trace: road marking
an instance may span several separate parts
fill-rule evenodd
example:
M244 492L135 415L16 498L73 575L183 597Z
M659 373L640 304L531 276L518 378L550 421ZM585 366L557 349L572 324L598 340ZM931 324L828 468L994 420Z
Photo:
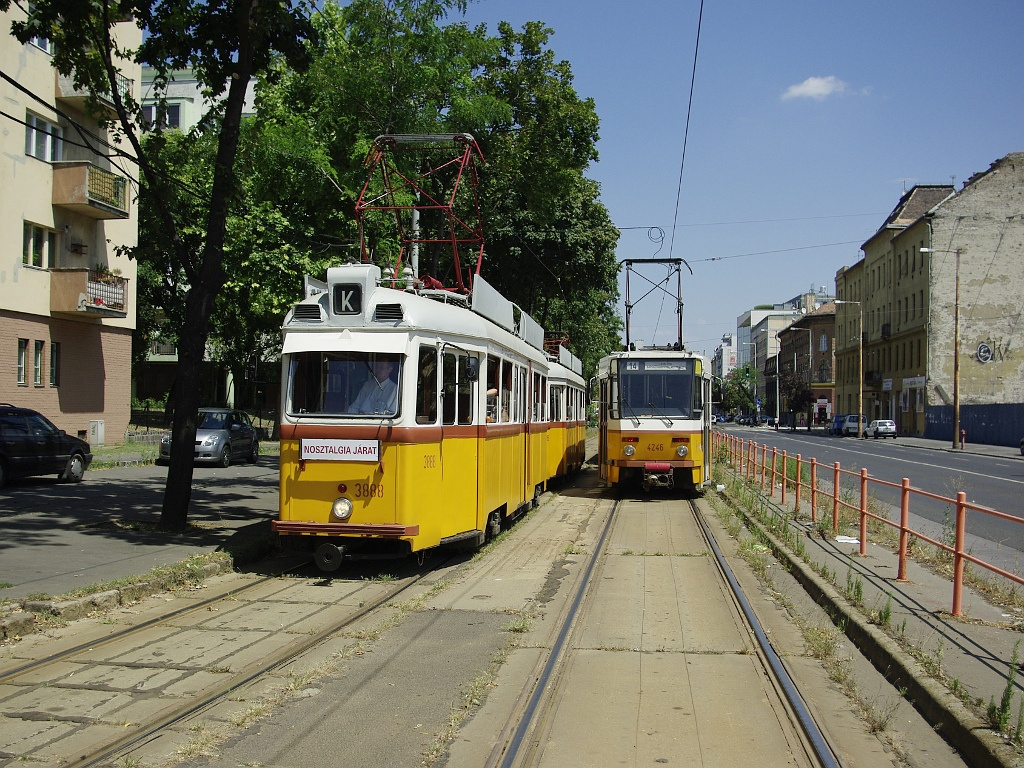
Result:
M884 458L890 458L895 461L942 470L994 480L1017 484L1024 485L1024 480L1016 480L1002 476L952 468L927 462L911 460L893 456ZM847 452L865 456L877 456L879 455L837 446L835 450ZM894 446L906 449L917 447L912 445L900 444L894 444ZM779 435L779 439L788 439L805 444L791 437ZM819 466L831 466L827 464L819 464ZM923 448L920 450L929 450Z

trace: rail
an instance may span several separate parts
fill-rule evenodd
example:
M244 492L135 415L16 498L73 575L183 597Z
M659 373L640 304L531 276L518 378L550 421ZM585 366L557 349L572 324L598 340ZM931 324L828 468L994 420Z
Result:
M819 503L823 501L830 507L833 533L838 535L842 510L857 513L859 525L859 556L867 556L868 520L899 530L897 581L907 581L907 562L911 539L917 539L953 556L952 616L962 616L962 598L965 567L970 563L1018 584L1024 585L1024 577L1005 570L966 551L968 511L1024 525L1024 519L968 502L964 491L958 492L954 499L912 487L908 478L896 483L871 477L866 467L856 471L843 469L838 461L831 465L817 462L815 458L805 460L800 453L792 457L786 451L716 431L713 436L714 456L725 450L733 472L774 499L777 489L781 505L787 505L787 492L791 492L794 514L800 516L802 502L808 502L811 522L816 525L819 517ZM949 504L955 508L952 543L937 540L910 527L911 500L915 498L929 499ZM873 486L899 490L899 523L868 509L869 490ZM844 480L848 489L852 483L859 490L846 501L842 492ZM819 483L819 469L831 474L831 486ZM809 479L803 480L805 469Z

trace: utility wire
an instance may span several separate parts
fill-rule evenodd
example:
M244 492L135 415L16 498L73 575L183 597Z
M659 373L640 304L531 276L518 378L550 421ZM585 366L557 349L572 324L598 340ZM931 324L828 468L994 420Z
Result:
M696 72L698 59L700 34L702 22L703 6L703 0L701 0L699 12L692 71L686 119L685 124L676 201L669 252L669 258L673 256L675 233L678 220L684 166L693 98Z

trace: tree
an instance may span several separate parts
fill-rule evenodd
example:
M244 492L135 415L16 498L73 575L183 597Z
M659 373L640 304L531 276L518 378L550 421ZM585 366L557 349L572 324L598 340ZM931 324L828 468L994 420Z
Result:
M756 401L755 397L757 374L757 369L749 363L744 366L732 369L724 379L722 391L722 408L727 411L751 411L755 409Z
M312 37L305 4L279 0L37 0L29 8L27 20L13 23L12 32L22 43L39 35L54 42L53 66L63 75L72 76L76 87L91 92L94 105L98 94L109 95L116 111L116 120L109 121L115 140L126 142L139 166L175 266L187 278L184 319L179 339L179 372L172 395L176 407L172 433L172 454L161 515L161 528L174 532L186 526L191 490L200 372L215 301L225 281L224 248L230 202L236 193L234 166L246 89L254 73L267 69L278 55L285 57L292 66L304 66L308 52L305 42ZM192 69L214 105L208 119L219 126L207 201L194 238L182 231L182 221L174 207L176 185L159 164L160 133L152 144L142 142L140 104L116 86L123 61L134 61L154 68L156 96L162 97L174 69ZM146 32L138 50L127 50L118 45L112 30L117 21L131 18ZM7 10L12 0L0 0L0 9Z
M780 395L788 412L792 414L790 425L795 426L795 415L808 407L814 400L814 394L801 374L792 370L785 370L781 372L779 381Z

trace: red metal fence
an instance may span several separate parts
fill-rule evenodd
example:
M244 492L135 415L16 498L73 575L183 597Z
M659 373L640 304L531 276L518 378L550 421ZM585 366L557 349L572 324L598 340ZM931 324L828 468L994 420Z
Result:
M813 458L805 461L799 453L792 458L784 451L717 431L713 435L713 445L716 457L724 449L734 473L773 497L778 489L781 504L787 504L787 492L791 492L795 514L800 515L802 502L809 502L811 522L816 523L819 516L819 506L823 501L830 507L833 533L838 535L841 511L845 508L859 515L859 554L865 557L868 538L868 519L899 530L898 580L906 581L908 550L911 536L953 555L953 591L952 616L960 616L965 565L969 562L1023 586L1024 577L1007 571L970 554L965 548L967 510L1023 525L1021 518L967 502L965 492L958 492L955 499L911 487L908 477L898 484L870 477L867 468L854 471L841 469L840 463L820 464ZM910 527L911 500L915 498L925 498L947 503L956 509L952 544L934 539ZM872 487L897 489L900 494L900 519L898 523L868 510L869 491ZM860 492L852 494L855 504L841 498L844 479L848 488L853 484ZM831 489L818 483L820 471L831 475ZM805 469L809 478L804 480Z

